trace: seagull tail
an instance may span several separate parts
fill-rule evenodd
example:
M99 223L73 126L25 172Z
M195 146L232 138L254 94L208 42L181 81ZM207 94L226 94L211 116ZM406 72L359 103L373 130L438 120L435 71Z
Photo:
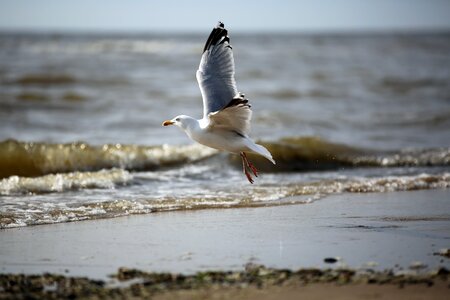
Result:
M271 154L264 146L252 142L247 145L251 150L251 151L256 153L264 157L270 161L275 165L276 163Z

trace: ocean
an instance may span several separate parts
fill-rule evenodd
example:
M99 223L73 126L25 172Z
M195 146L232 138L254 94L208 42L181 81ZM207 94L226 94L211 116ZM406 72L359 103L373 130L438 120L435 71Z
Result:
M160 123L182 113L201 119L202 101L195 75L207 34L82 34L0 33L0 228L8 228L179 210L280 205L304 205L316 201L325 201L329 195L349 193L380 193L380 202L386 192L450 188L450 33L422 34L230 34L236 66L237 88L249 98L253 110L252 137L270 150L278 164L274 166L260 157L248 156L262 172L253 185L249 184L241 170L240 158L192 143L182 131L175 127L163 128Z

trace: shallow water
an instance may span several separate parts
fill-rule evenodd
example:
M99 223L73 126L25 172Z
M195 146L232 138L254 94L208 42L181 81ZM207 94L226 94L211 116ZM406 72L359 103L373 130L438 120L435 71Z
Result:
M336 193L377 192L439 188L449 188L450 182L450 34L406 35L304 35L290 34L230 35L235 55L238 87L250 99L254 113L252 136L268 147L277 161L276 167L256 157L251 158L262 172L255 185L249 185L241 173L238 159L191 143L178 128L162 128L160 122L179 114L200 117L202 111L200 93L194 76L206 35L83 35L1 34L0 39L0 179L0 227L12 227L169 210L287 204L293 195L298 203L308 203Z

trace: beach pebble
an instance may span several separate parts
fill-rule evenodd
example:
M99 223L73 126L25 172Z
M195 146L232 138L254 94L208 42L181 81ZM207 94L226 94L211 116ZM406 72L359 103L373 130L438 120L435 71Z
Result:
M444 249L440 249L439 252L435 252L434 255L439 255L445 257L450 258L450 249L446 248L442 248Z
M434 273L435 275L439 275L443 276L441 275L448 276L450 273L450 271L444 267L441 267L435 271Z
M13 223L13 220L10 218L8 218L4 217L6 218L1 218L0 220L0 224L5 225L7 225Z
M333 264L339 261L339 258L335 257L337 258L333 257L326 257L328 258L324 258L324 262L329 264Z

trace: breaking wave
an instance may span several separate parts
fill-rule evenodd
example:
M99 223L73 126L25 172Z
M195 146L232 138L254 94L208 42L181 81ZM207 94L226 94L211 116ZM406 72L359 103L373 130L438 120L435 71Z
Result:
M0 179L15 175L32 177L53 173L60 173L80 171L97 171L102 169L119 168L134 171L155 170L161 167L176 166L201 160L214 155L217 151L197 144L180 146L171 146L167 145L149 146L110 144L94 146L81 142L76 142L68 144L59 144L24 142L13 140L0 141ZM321 170L327 170L345 167L391 167L414 166L450 166L450 148L410 149L387 152L368 150L330 142L324 140L317 137L298 137L296 138L285 138L275 142L261 142L270 150L278 165L273 165L262 157L251 155L251 158L260 169L267 172ZM231 155L229 159L236 164L240 164L238 156Z
M372 151L326 141L316 137L282 138L274 142L262 142L272 153L278 164L274 166L260 157L252 156L252 160L265 174L257 185L252 186L242 180L242 174L231 166L240 167L239 156L216 155L217 151L200 145L174 146L165 145L149 146L110 144L95 146L80 142L65 144L35 143L7 140L0 143L0 228L4 228L141 214L161 211L278 205L306 203L337 193L361 193L421 190L420 189L450 188L450 174L447 169L450 164L450 148L412 149L386 152ZM379 170L390 167L403 169L412 165L414 170L410 172L368 172L361 170ZM352 169L350 172L337 172L321 177L317 171L310 176L305 171ZM298 173L276 174L283 171ZM210 157L207 163L199 162ZM224 183L222 178L228 178Z
M271 152L277 163L276 167L266 162L263 158L252 155L252 160L256 161L264 171L294 171L317 170L327 170L345 167L393 167L416 166L446 166L450 165L450 148L410 149L406 149L395 151L379 151L371 150L330 142L317 137L294 137L290 138L284 138L276 142L260 142Z
M121 169L113 169L109 170L103 170L95 172L78 172L58 174L51 174L39 177L32 178L26 177L12 176L6 179L0 180L0 195L31 194L37 194L68 191L73 190L99 188L108 189L113 188L118 185L124 185L131 181L133 177L129 172Z
M79 171L95 171L103 169L118 168L130 170L153 170L163 166L172 166L200 160L210 156L217 152L212 149L198 145L178 146L163 145L159 146L142 146L113 144L107 144L100 146L93 146L80 142L65 144L58 144L23 142L12 140L0 141L0 179L14 175L21 176L39 176L51 173L59 173Z

